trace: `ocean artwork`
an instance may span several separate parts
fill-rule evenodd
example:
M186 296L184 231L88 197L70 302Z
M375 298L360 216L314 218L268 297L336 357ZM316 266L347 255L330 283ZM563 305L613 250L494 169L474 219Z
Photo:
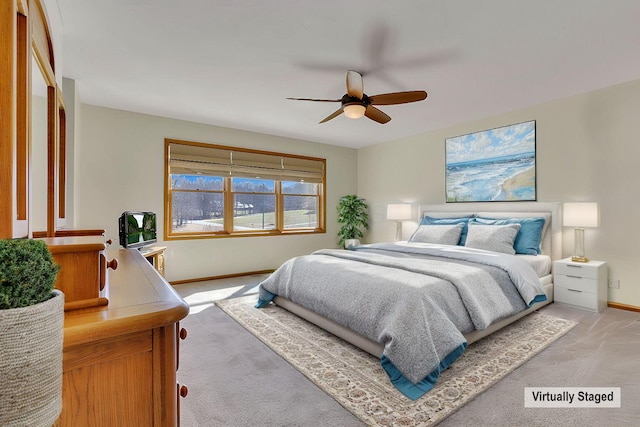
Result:
M536 167L535 120L446 139L445 144L445 166L446 202L512 201L536 201Z

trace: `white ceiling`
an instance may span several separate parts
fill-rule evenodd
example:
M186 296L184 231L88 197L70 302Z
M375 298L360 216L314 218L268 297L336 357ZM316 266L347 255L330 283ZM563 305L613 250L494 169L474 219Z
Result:
M63 23L63 75L77 81L79 95L84 103L355 148L403 138L479 118L640 78L640 0L423 0L409 1L349 0L189 0L58 0ZM320 125L319 121L339 108L341 104L286 100L287 96L338 99L345 93L345 73L350 68L364 73L364 90L368 95L407 90L427 90L427 100L410 104L379 107L393 119L383 126L366 118L355 120L342 116Z

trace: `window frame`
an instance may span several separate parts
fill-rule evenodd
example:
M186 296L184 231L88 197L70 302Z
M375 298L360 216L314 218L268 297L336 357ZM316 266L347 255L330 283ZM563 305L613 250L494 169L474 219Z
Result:
M165 162L164 209L164 234L165 240L182 240L235 237L246 237L292 235L326 233L326 159L300 155L205 143L165 138L165 147L164 158ZM172 144L231 151L236 152L249 153L253 155L278 156L284 159L298 159L322 162L322 177L320 182L315 182L318 186L317 194L293 195L296 196L317 197L318 210L317 215L317 228L285 228L284 213L284 199L292 194L283 194L282 187L282 182L296 182L286 177L280 180L274 179L275 209L275 229L245 230L234 231L234 203L236 194L247 194L243 192L234 192L232 188L232 176L221 176L223 180L223 198L224 202L223 217L223 231L217 231L177 232L173 230L173 193L170 163L170 148ZM189 189L188 192L211 192L211 190L195 190ZM180 190L184 193L188 190ZM220 176L212 174L211 176Z

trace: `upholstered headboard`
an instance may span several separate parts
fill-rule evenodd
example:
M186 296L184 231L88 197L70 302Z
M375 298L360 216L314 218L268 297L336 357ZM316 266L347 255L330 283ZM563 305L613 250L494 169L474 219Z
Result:
M496 218L517 217L544 217L548 220L543 231L542 252L550 256L552 260L562 259L562 204L558 202L478 202L476 203L460 203L438 204L420 205L420 218L426 215L436 217L447 217L473 214Z

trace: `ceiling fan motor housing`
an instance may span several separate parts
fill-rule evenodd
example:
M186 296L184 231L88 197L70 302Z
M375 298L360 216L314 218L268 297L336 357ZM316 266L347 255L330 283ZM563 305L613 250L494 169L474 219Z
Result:
M365 94L363 94L363 98L361 99L357 97L348 95L349 94L346 94L342 97L341 102L342 106L344 107L348 105L362 105L366 107L371 104L369 97Z

